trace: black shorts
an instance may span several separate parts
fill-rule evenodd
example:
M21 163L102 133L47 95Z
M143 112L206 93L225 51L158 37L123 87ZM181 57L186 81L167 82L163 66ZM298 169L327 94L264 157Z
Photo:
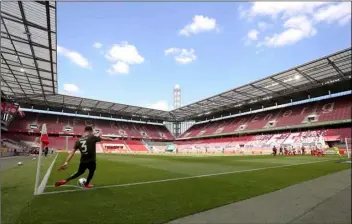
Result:
M78 172L82 172L84 173L88 168L89 172L94 172L96 169L96 163L95 161L93 162L83 163L81 162L78 169Z

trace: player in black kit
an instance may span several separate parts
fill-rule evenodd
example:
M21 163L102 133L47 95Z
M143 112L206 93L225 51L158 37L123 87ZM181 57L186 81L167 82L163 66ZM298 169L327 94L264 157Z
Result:
M90 182L94 175L96 168L96 143L102 140L106 141L110 141L114 139L95 136L93 133L93 129L91 126L87 126L84 131L85 135L80 138L75 143L73 149L68 156L65 163L59 167L59 171L66 169L70 160L71 160L77 150L79 150L81 154L80 164L77 172L71 176L64 180L56 182L54 186L57 187L65 184L71 180L81 176L88 168L89 172L85 186L87 188L91 188L93 187Z

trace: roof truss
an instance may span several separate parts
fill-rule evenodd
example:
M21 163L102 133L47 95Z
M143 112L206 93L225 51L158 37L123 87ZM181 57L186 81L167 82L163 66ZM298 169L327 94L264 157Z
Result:
M28 97L40 94L44 96L57 93L56 54L56 2L35 2L13 1L2 1L1 6L1 87L4 94L10 97Z
M324 85L333 82L337 82L351 79L351 66L351 48L349 48L333 54L276 74L249 84L233 89L197 102L184 106L172 111L179 120L187 120L196 118L200 116L218 112L225 109L237 107L247 104L255 103L259 103L263 101L275 99L275 98L288 96L293 93L299 91L307 91L311 88Z
M86 113L99 113L104 114L108 113L112 115L116 115L137 117L146 119L169 120L173 120L173 116L167 111L153 109L122 104L103 101L78 97L59 94L55 94L51 95L46 95L45 99L44 96L40 95L28 97L16 98L18 103L22 103L27 105L40 106L50 108L55 108L64 110L68 109L76 111L80 111Z

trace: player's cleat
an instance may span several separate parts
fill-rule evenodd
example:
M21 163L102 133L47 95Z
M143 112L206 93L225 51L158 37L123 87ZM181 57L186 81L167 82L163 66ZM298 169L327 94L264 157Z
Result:
M60 180L62 181L57 181L54 186L54 187L58 187L67 183L67 181L65 180Z
M86 184L85 183L84 188L93 188L93 185L91 184Z

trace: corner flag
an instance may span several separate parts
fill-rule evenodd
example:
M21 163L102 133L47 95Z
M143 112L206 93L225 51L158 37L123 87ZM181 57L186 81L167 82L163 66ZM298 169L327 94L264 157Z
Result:
M40 140L42 144L42 148L44 148L49 145L49 138L47 132L46 124L43 124L42 127L41 135Z
M37 165L37 170L36 175L35 186L34 195L38 195L40 193L38 189L39 189L40 186L39 185L40 176L41 166L41 157L43 150L47 145L48 147L49 142L49 138L47 132L46 124L44 123L42 126L40 141L41 144L40 145L38 156Z

